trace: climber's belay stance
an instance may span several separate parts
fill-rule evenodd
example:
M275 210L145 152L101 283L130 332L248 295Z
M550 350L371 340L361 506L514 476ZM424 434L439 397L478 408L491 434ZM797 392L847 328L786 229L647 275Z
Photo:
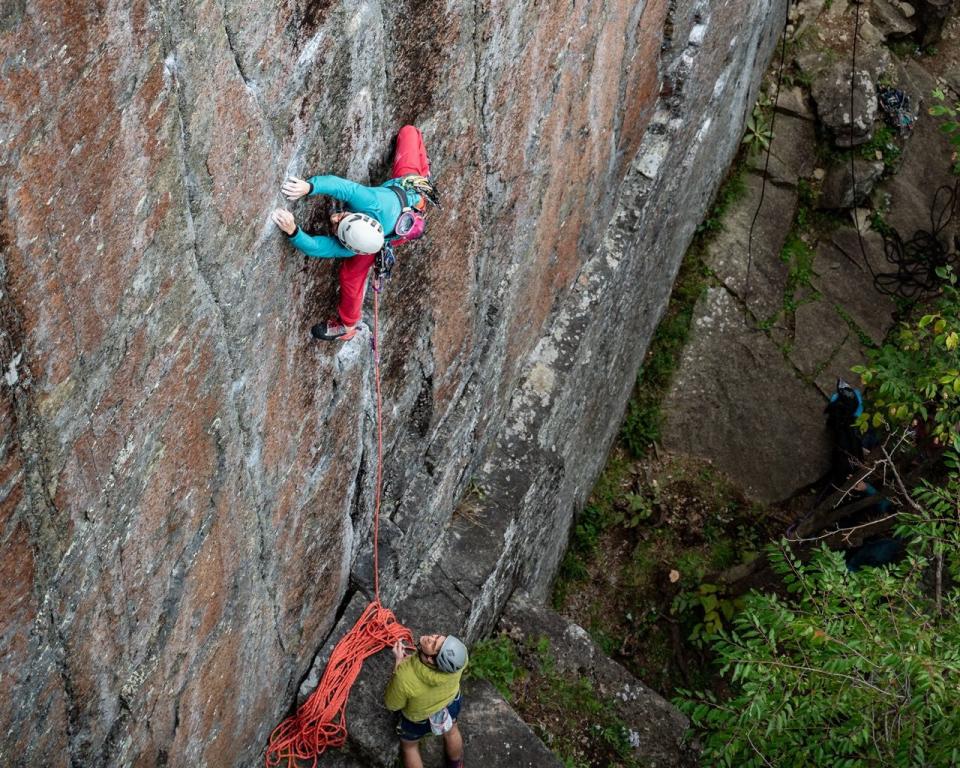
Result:
M420 636L414 655L409 655L401 642L397 642L393 648L395 663L393 675L385 691L384 704L391 711L399 712L397 732L400 739L403 768L423 768L418 745L419 740L431 733L443 737L447 768L463 768L463 742L457 723L462 701L460 689L460 680L468 660L467 649L459 639L451 635L435 635Z
M292 202L306 195L326 194L345 203L347 210L330 217L337 236L309 235L298 227L291 213L283 209L274 210L272 219L288 236L294 246L308 256L318 258L343 258L339 273L340 294L338 316L313 328L312 332L317 338L346 341L354 336L361 316L368 274L378 255L383 253L391 259L393 246L421 237L425 227L424 211L428 202L440 206L436 190L430 178L430 167L420 131L415 126L403 126L398 134L391 178L379 187L367 187L333 175L315 176L308 180L292 177L283 182L282 193Z

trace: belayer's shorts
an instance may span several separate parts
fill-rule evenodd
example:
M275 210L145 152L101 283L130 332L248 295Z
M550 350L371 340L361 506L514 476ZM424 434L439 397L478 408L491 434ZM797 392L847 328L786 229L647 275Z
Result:
M429 720L425 719L421 721L409 721L401 712L397 726L397 733L402 740L407 741L416 741L431 733L431 728ZM461 707L462 696L459 692L455 699L446 707L452 719L456 721L458 717Z

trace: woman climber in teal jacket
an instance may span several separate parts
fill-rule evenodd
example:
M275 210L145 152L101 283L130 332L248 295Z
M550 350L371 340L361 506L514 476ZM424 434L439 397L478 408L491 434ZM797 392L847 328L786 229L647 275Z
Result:
M398 134L391 179L378 187L367 187L333 175L315 176L307 180L290 176L280 188L288 200L295 201L304 196L328 195L344 203L348 211L330 216L337 236L309 235L298 227L291 212L277 208L271 216L275 224L286 233L295 247L308 256L318 258L344 258L339 272L340 294L338 317L313 327L311 331L316 338L346 341L354 337L360 319L369 270L386 243L414 239L423 233L423 211L428 200L438 205L435 188L430 181L429 162L419 129L409 125L403 127ZM420 221L409 231L401 221L407 210Z

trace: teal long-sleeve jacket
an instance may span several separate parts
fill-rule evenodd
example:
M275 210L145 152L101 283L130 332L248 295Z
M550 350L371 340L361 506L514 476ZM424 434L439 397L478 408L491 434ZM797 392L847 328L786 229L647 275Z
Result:
M397 183L392 179L377 187L368 187L334 175L313 176L306 181L311 185L310 196L325 194L345 203L348 211L367 214L375 219L382 225L385 236L392 234L402 211L399 199L387 186ZM308 256L316 258L347 258L356 255L342 244L336 237L306 234L298 226L293 235L289 235L292 245ZM419 201L419 195L407 192L411 206Z

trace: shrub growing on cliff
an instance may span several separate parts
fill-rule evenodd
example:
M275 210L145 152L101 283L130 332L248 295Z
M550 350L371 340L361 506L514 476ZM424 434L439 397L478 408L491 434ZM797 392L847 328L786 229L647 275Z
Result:
M960 294L956 287L956 274L945 268L937 272L945 282L942 296L935 302L931 312L912 323L902 323L890 341L878 349L869 351L869 364L852 368L859 374L869 393L868 408L860 418L860 425L865 430L868 426L890 428L918 422L941 444L960 448L960 434L956 431L960 420Z
M685 694L679 705L705 733L705 765L748 767L771 766L944 766L960 764L960 597L955 589L938 604L925 584L932 563L929 537L918 527L910 554L900 566L848 573L841 554L822 547L805 565L783 545L770 547L769 556L791 596L751 593L729 632L720 634L711 644L735 690L729 700L721 701L711 694ZM955 503L950 536L957 546Z

